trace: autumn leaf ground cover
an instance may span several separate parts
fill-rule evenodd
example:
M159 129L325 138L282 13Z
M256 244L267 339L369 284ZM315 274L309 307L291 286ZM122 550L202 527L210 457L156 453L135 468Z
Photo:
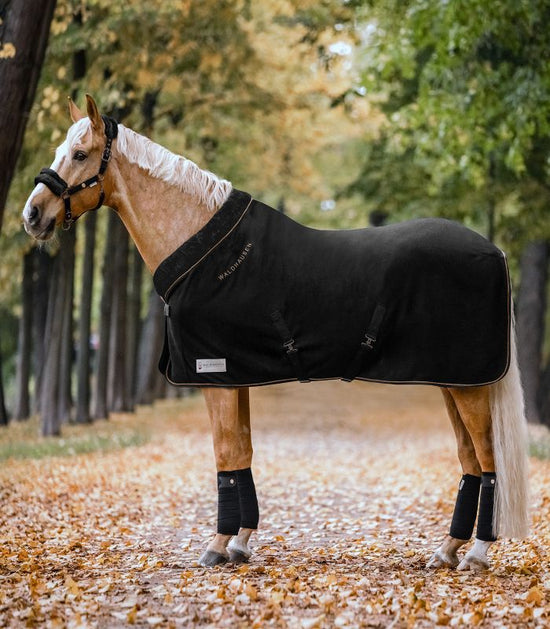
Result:
M165 403L86 428L67 427L62 443L51 439L52 450L40 450L31 425L10 427L0 435L0 457L4 452L0 475L0 626L11 627L385 627L477 626L484 627L545 627L550 625L550 461L532 457L533 535L525 541L499 541L492 552L493 571L476 575L424 568L427 560L448 528L460 473L452 433L437 389L332 383L266 387L252 391L254 469L261 510L261 528L255 540L255 554L248 565L231 565L209 570L195 563L214 530L216 513L215 469L206 411L200 396ZM539 430L538 441L545 444L546 435Z

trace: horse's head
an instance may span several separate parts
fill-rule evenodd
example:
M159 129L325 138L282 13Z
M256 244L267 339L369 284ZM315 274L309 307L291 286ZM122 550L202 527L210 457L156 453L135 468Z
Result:
M83 114L73 102L69 99L69 111L74 124L70 127L65 140L57 149L54 161L49 169L43 169L35 180L36 186L28 198L22 213L25 230L37 240L48 240L53 234L56 226L62 224L66 229L77 218L89 210L98 208L105 200L104 183L104 175L111 153L111 142L116 137L117 129L115 121L101 116L92 97L86 94L87 104L87 116Z

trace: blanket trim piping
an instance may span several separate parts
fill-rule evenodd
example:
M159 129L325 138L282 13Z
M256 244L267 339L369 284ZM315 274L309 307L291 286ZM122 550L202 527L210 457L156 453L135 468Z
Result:
M501 250L508 277L507 285L508 307L507 306L508 324L507 360L503 372L496 378L490 381L479 383L470 384L456 383L448 383L429 381L397 381L374 379L358 376L354 379L358 381L397 385L428 385L441 387L445 388L450 387L463 387L486 386L492 385L499 381L505 376L509 369L511 360L511 334L514 333L512 329L512 312L511 285L508 264L506 254ZM202 388L239 388L261 386L265 386L299 381L297 377L262 382L238 384L233 385L201 382L176 382L170 379L168 373L171 362L169 357L167 364L163 374L169 383L175 386L184 386ZM333 377L331 378L312 378L308 381L315 382L337 380L347 381L341 377ZM246 209L248 208L253 199L251 199Z
M453 387L489 386L501 380L509 370L511 358L512 311L511 284L507 257L504 251L500 250L506 270L508 304L507 308L508 322L507 357L506 364L502 373L495 379L485 382L468 384L413 380L408 381L404 380L394 381L357 376L354 380L377 383L397 385L430 385L444 388ZM169 383L175 386L184 386L202 388L238 388L262 386L300 381L297 377L250 383L234 384L199 382L176 382L170 379L168 373L171 362L170 356L163 374ZM201 258L195 261L189 268L170 284L162 298L165 302L179 282L206 258L233 232L243 219L255 199L250 195L248 202L243 210L229 230L204 253ZM348 381L345 377L329 377L327 378L311 378L303 382L339 380Z
M254 199L251 196L245 208L227 233L222 237L205 253L183 273L170 284L164 295L164 302L168 299L171 293L180 282L187 275L216 249L236 228L242 220L247 212Z

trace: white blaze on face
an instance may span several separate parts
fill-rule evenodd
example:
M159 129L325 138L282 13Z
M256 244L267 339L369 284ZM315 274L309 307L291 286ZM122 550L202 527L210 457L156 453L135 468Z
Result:
M70 159L71 148L75 143L84 142L90 130L90 121L87 117L72 125L67 134L67 138L56 150L55 158L50 167L54 171L58 172L67 159ZM49 190L43 183L39 183L35 187L27 199L22 215L26 231L28 231L26 222L30 220L33 204L33 200L39 195Z
M31 209L33 205L33 200L40 194L48 190L45 184L41 183L38 183L29 196L27 200L22 214L24 221L28 221L30 219ZM57 148L55 158L50 167L53 170L57 172L64 161L65 157L68 156L68 150L67 139L64 143ZM28 231L26 225L25 223L25 230Z

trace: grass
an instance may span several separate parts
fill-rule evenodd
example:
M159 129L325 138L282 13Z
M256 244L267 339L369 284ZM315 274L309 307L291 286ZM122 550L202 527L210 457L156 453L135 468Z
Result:
M550 430L544 426L537 426L529 425L529 455L542 460L550 460Z
M58 437L43 438L39 441L14 441L0 444L0 461L11 459L40 459L46 457L71 456L101 451L107 451L146 444L149 440L149 435L135 431L129 431L125 433L109 435L102 435L94 434L68 438Z
M109 451L134 446L139 446L148 442L151 437L151 431L148 425L139 416L117 415L113 419L97 421L91 424L62 426L62 436L54 437L40 437L39 419L35 417L23 422L12 422L8 427L0 429L0 462L9 459L40 459L46 457L64 457L101 451Z
M182 424L182 412L196 404L197 396L192 395L185 398L159 401L152 406L139 407L136 413L125 413L113 414L109 420L101 420L88 424L66 424L61 427L62 435L58 437L41 437L39 417L20 422L12 422L6 427L0 428L0 461L23 459L40 459L46 457L65 457L96 452L104 452L143 445L154 439L159 439L168 432L186 428Z

